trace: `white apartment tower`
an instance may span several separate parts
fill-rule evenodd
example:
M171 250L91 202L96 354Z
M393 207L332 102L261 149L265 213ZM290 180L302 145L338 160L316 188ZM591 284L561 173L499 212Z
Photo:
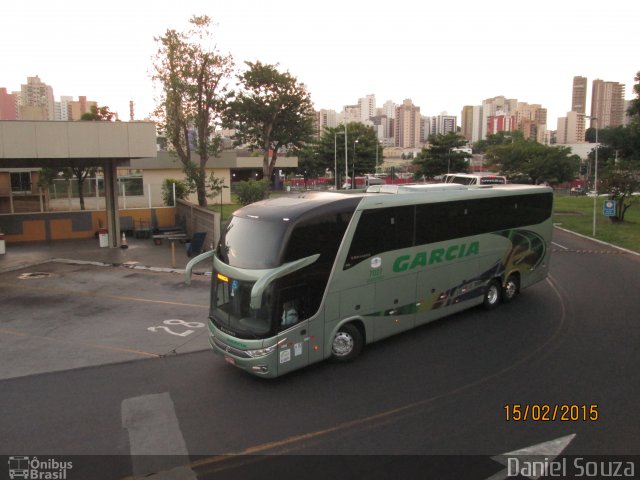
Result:
M360 108L360 121L363 123L376 115L376 104L375 95L371 94L359 99L358 103Z

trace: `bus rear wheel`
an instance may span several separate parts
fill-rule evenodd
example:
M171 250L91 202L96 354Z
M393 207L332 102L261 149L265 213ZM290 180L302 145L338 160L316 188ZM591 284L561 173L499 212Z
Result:
M358 328L351 323L340 326L334 337L331 348L331 355L333 360L340 362L348 362L353 360L358 356L362 349L364 343L362 334Z
M493 279L488 284L485 291L483 305L485 309L490 310L494 308L500 304L502 296L502 288L500 283L497 279Z

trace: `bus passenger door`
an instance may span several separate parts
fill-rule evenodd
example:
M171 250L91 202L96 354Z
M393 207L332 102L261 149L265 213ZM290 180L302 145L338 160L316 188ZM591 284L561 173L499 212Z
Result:
M376 282L375 287L375 300L376 314L374 322L374 338L377 340L414 327L416 312L418 307L416 299L416 274L408 274L402 276L387 280Z

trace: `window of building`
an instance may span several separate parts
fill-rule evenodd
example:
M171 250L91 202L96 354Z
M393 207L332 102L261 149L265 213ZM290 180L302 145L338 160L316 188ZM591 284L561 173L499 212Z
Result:
M11 184L11 189L13 193L26 192L31 193L32 189L31 172L10 172Z

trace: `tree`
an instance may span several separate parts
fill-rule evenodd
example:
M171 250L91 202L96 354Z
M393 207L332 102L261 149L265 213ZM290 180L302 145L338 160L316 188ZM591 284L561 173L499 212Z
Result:
M161 193L164 205L169 206L175 206L174 197L174 188L175 190L175 199L186 199L189 194L189 188L187 184L181 180L169 178L164 178L161 188Z
M90 108L90 112L87 112L82 115L80 120L85 121L111 121L117 117L117 115L115 112L111 112L108 106L99 107L92 105Z
M577 155L572 154L569 147L546 146L536 142L521 140L505 144L497 144L488 148L486 156L490 165L498 168L500 173L518 181L529 181L535 184L545 183L554 184L566 182L574 179L578 172L580 160Z
M639 202L640 198L633 194L640 191L640 169L637 162L622 161L608 168L604 175L602 185L603 191L609 192L611 199L616 200L616 209L614 217L610 217L613 222L624 222L625 213L632 205Z
M471 155L467 152L458 150L467 144L466 138L452 132L445 134L432 135L428 138L430 146L424 149L413 159L413 164L417 166L415 177L425 177L431 179L437 176L450 172L468 172L468 160Z
M263 177L270 179L281 148L302 148L313 140L314 130L314 115L313 104L306 87L288 72L282 73L277 70L277 65L262 64L262 62L245 62L249 69L237 76L242 87L230 104L227 114L227 125L235 130L235 141L237 145L248 144L250 148L260 150L263 155Z
M633 90L637 98L631 100L628 108L627 113L630 117L635 118L636 120L640 119L640 72L639 70L634 78L637 83L633 86Z
M159 84L161 90L160 102L155 112L161 135L166 136L167 141L182 163L188 181L197 194L199 206L207 206L207 178L205 169L210 158L217 156L222 149L222 139L219 128L222 123L222 116L227 107L228 95L227 81L232 76L233 60L231 55L221 55L212 44L212 20L206 16L194 16L190 19L191 29L186 32L178 32L172 29L166 31L164 35L155 39L159 46L154 66L155 72L152 79ZM192 150L200 157L197 163L192 162L191 157Z
M522 131L517 130L515 131L500 131L494 134L487 135L486 139L480 140L473 145L473 153L485 153L489 147L496 145L501 145L510 144L515 142L524 140L524 136Z
M633 89L637 98L633 99L627 112L632 119L628 126L609 127L599 131L600 146L598 148L598 173L601 174L602 184L597 190L609 193L611 199L616 200L616 214L610 219L615 222L623 222L627 210L633 205L640 201L640 196L632 195L640 190L640 70L635 77L636 82ZM589 160L594 160L595 150L589 154Z

